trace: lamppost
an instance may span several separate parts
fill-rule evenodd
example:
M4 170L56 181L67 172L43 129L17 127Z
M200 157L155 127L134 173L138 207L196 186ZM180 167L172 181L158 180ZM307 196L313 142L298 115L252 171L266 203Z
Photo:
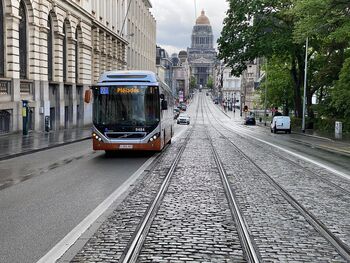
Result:
M302 132L305 133L305 122L306 104L306 95L307 77L308 53L308 43L309 41L307 36L306 40L305 57L305 62L304 79L304 90L303 105L302 122Z
M265 64L266 62L265 76L266 80L265 85L265 97L264 108L265 108L264 112L264 116L265 126L267 126L267 89L268 81L267 74L267 70L268 64L267 59L266 57L266 61Z

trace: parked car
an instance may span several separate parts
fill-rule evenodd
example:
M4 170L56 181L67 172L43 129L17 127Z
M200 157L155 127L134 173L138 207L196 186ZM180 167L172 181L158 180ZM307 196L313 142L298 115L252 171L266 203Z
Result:
M291 120L289 116L275 116L271 122L271 128L270 126L271 132L276 133L279 131L283 131L286 133L291 133Z
M190 116L188 114L182 113L181 113L178 118L177 120L177 124L185 124L189 125L190 123Z
M180 110L177 108L176 107L173 111L174 115L174 119L177 119L180 113Z
M247 125L256 125L256 120L254 116L247 116L245 119L244 124Z

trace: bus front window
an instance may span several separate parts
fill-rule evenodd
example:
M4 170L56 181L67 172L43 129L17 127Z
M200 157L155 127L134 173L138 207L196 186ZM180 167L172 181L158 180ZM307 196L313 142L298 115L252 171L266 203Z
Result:
M112 87L95 88L94 93L93 120L95 127L102 126L111 129L117 129L121 127L127 127L154 126L158 124L160 120L160 112L158 87L138 86L110 86Z

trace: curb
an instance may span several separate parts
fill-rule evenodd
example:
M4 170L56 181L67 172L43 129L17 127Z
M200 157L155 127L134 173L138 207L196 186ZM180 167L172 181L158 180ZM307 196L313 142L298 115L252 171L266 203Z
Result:
M0 157L0 161L11 159L21 156L30 154L42 151L67 145L83 141L91 139L91 136L87 137L85 137L77 140L65 142L59 143L49 146L37 149L30 150L18 153L8 155Z

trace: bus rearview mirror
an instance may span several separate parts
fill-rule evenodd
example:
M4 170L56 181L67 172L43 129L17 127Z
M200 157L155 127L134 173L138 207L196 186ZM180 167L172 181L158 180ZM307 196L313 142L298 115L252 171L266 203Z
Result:
M85 103L90 103L91 99L91 90L86 90L85 93L84 99Z
M162 110L167 110L168 108L168 104L166 100L162 100L161 102L161 106Z

